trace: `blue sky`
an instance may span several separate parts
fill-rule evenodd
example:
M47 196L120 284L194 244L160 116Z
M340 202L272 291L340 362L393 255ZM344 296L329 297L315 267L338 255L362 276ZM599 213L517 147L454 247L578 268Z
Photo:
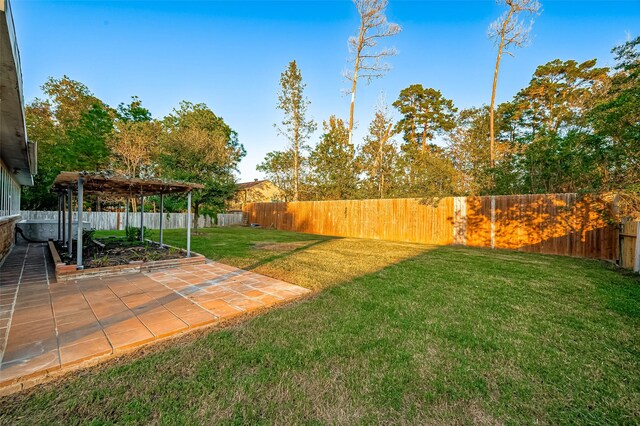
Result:
M272 125L281 118L275 107L279 76L290 60L297 59L307 86L311 116L320 123L332 114L348 118L349 99L342 91L348 86L340 74L347 66L347 38L356 31L358 20L352 1L111 1L76 1L14 0L12 4L21 57L26 102L41 94L40 87L47 77L67 75L86 84L95 94L113 107L136 94L157 118L166 115L182 100L205 103L237 132L248 153L239 168L241 181L262 177L254 169L268 151L285 148L285 142ZM355 142L361 141L382 92L390 105L403 87L417 83L439 89L460 108L489 103L495 50L486 35L487 27L503 10L493 1L449 1L389 0L388 19L403 26L403 32L387 43L399 50L399 55L391 60L392 70L388 75L368 85L361 84L357 93ZM532 44L503 60L497 100L508 100L529 81L536 66L557 58L582 60L597 58L601 66L613 65L610 48L640 34L640 1L542 1L543 11L534 24ZM317 144L319 131L310 140L311 145Z

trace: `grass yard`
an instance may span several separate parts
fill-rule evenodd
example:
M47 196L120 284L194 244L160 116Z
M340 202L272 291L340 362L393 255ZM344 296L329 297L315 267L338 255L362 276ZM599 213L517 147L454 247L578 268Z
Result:
M0 399L0 423L218 423L342 424L399 423L639 423L640 415L640 279L600 262L513 252L456 247L439 247L366 240L332 238L258 229L205 229L193 239L192 249L209 257L317 290L315 296L197 338L181 340L171 347L151 351L148 355L79 373L64 381L45 385L23 394ZM166 242L183 246L184 230L167 231Z

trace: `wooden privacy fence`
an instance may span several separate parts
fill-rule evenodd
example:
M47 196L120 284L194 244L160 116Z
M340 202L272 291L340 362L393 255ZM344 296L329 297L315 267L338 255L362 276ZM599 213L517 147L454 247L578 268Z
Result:
M575 194L531 195L467 197L449 197L432 204L419 199L396 199L294 202L286 203L252 203L245 206L249 222L259 224L263 227L323 235L378 239L441 245L456 244L471 246L514 249L529 252L555 254L618 261L620 253L619 226L605 218L612 218L614 208L611 202Z
M622 221L620 232L620 265L625 268L632 269L636 272L640 272L640 222L632 221Z
M125 230L125 212L83 212L83 221L90 223L92 228L99 230ZM187 228L187 213L165 213L164 218L163 225L165 229ZM22 219L31 220L58 220L57 211L21 211ZM159 229L160 217L160 213L144 212L144 225L150 229ZM212 218L207 216L199 216L198 221L198 227L209 227L214 225ZM129 212L129 226L139 226L140 222L140 212ZM77 212L73 211L73 221L77 221Z
M235 212L231 213L217 213L217 222L218 226L233 226L242 225L243 221L243 212Z

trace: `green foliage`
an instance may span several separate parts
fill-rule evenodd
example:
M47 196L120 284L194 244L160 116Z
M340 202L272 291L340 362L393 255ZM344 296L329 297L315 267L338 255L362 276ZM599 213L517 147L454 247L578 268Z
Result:
M403 116L397 126L397 131L403 133L403 138L407 144L416 144L421 146L422 151L426 151L427 145L433 140L436 135L452 130L455 126L455 114L457 110L454 106L452 101L443 97L440 91L430 88L425 88L420 84L414 84L401 90L399 97L393 104Z
M490 148L489 127L490 121L489 108L485 106L481 108L470 108L461 110L457 118L457 125L449 137L448 148L452 161L452 165L458 174L459 184L458 189L461 193L472 194L479 194L491 187L490 158ZM498 152L502 151L498 148Z
M317 127L315 121L307 117L307 110L310 102L304 95L304 90L306 86L302 81L302 75L295 60L290 62L286 70L281 74L277 108L282 110L284 116L278 131L288 139L291 159L291 189L286 193L287 198L296 201L300 199L300 186L302 165L304 158L304 153L308 148L306 142ZM280 161L279 166L286 165Z
M210 206L222 209L226 200L233 196L236 187L233 174L239 162L246 154L243 146L239 143L237 133L230 128L221 117L216 116L206 105L182 101L178 109L164 119L160 153L158 160L160 175L174 179L205 184L205 189L193 192L193 203L195 216L198 216L200 206L205 203Z
M275 185L283 191L285 195L285 201L289 201L293 200L295 191L294 162L294 153L291 149L284 151L274 151L267 153L262 163L256 165L256 170L264 173L268 179L272 181ZM300 173L303 174L306 166L302 160ZM299 192L305 193L302 186L299 182ZM306 199L304 195L299 198ZM304 178L300 179L304 182Z
M607 187L627 190L640 194L640 129L640 37L636 38L613 49L617 62L607 99L589 112L587 118L594 131L594 135L589 138L590 143L598 153L599 169L600 174L606 178L605 182Z
M613 49L617 63L611 75L608 68L598 67L596 61L553 60L536 68L529 84L510 101L498 106L494 121L496 137L494 166L490 167L490 115L488 107L470 108L458 112L453 103L437 90L414 84L402 90L393 105L402 116L396 124L381 111L377 112L369 128L369 133L355 152L346 142L340 120L333 118L324 123L324 131L307 164L302 162L301 177L309 176L303 192L308 199L330 199L376 197L437 197L461 194L495 194L623 191L640 194L640 112L640 59L638 38ZM269 153L258 169L288 193L292 193L292 157L285 151ZM399 147L393 141L394 134L402 134L403 142Z
M97 268L101 267L105 267L110 265L110 259L108 255L100 255L97 253L92 256L92 266Z
M23 189L23 209L57 209L57 197L49 192L53 181L60 171L84 171L115 170L130 176L156 176L205 184L205 189L193 193L194 209L197 216L200 207L206 205L209 210L222 210L225 201L233 194L235 187L233 172L245 152L234 131L205 105L184 102L161 122L152 120L149 110L143 107L140 99L134 96L129 104L121 103L115 111L94 96L85 85L65 76L59 79L50 78L42 87L46 99L36 99L26 106L27 131L31 139L39 143L39 173L35 178L35 186Z
M440 91L430 88L425 88L420 84L414 84L402 90L398 98L393 104L403 116L395 129L403 134L404 143L401 147L399 163L402 171L402 195L412 197L453 195L455 191L455 170L452 162L444 150L431 142L438 135L442 135L454 129L456 125L455 114L457 110L454 106L452 101L442 96Z
M141 231L139 226L128 226L125 230L126 239L131 242L139 242L141 239ZM143 231L144 239L153 239L154 232L150 229L143 225Z
M560 133L569 126L581 124L585 112L606 95L606 89L609 85L608 68L597 68L595 59L579 63L573 60L563 61L556 59L538 67L537 68L529 85L516 95L515 100L519 113L520 123L524 132L534 140L537 133Z
M369 133L365 138L364 144L360 148L357 160L359 170L362 174L361 195L367 198L384 198L398 190L397 186L399 181L398 170L398 154L393 137L395 136L394 123L385 106L381 106L376 112L374 118L369 127Z
M112 112L106 107L100 103L93 103L88 111L83 112L77 126L70 128L67 132L68 143L59 147L61 153L65 158L67 167L71 170L79 170L96 171L108 169L111 152L107 144L112 135L113 129L113 121Z
M310 156L311 176L314 188L314 196L319 199L347 199L357 197L358 174L354 147L349 144L348 128L342 119L331 116L328 121L323 122L323 134L320 141L316 146Z
M128 105L123 103L119 104L117 108L117 112L119 120L126 122L148 122L152 120L152 116L149 110L143 107L140 99L136 96L132 96L131 101Z
M49 191L53 181L60 171L102 170L109 165L110 151L108 143L113 133L113 111L93 95L85 85L65 76L59 79L50 78L42 87L47 99L36 99L25 107L27 132L30 139L38 142L39 172L35 179L35 186L23 188L23 209L57 209L57 197Z
M636 164L640 161L639 101L640 80L637 76L638 56L636 40L614 49L618 63L615 74L609 77L607 68L597 68L595 59L583 62L554 60L537 68L529 85L517 94L508 115L511 137L509 151L493 173L492 193L600 192L633 190L640 177Z
M83 248L85 248L91 244L93 239L94 239L96 230L92 228L90 229L83 229L82 234L82 238Z
M457 174L452 162L445 149L434 144L428 144L424 150L413 144L402 144L399 163L404 173L402 177L402 194L406 197L438 197L455 195L457 191Z

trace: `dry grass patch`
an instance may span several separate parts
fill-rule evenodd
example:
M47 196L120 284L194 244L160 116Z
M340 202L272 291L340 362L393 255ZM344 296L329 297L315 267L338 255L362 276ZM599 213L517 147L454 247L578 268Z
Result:
M345 238L328 240L319 243L306 246L304 250L293 250L289 255L276 258L270 262L257 265L253 271L315 290L320 290L365 275L380 271L385 268L418 255L433 248L429 246L388 242L382 241Z

